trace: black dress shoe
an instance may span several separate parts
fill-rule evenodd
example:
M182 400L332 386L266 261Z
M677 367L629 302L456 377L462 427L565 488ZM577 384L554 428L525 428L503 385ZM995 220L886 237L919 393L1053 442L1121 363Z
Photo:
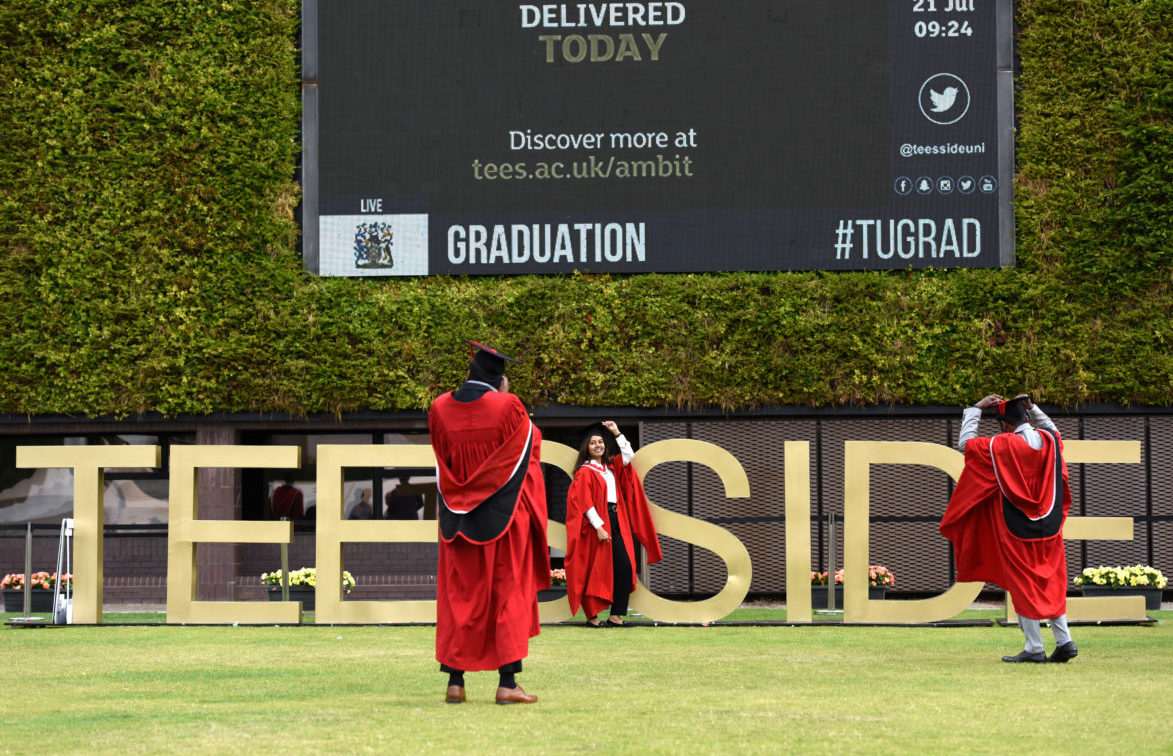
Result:
M1077 656L1078 651L1073 641L1069 641L1066 643L1057 647L1049 658L1049 662L1060 663L1064 663Z
M1039 663L1047 662L1047 655L1043 652L1027 652L1025 650L1014 656L1002 656L1003 662L1018 663L1024 662Z

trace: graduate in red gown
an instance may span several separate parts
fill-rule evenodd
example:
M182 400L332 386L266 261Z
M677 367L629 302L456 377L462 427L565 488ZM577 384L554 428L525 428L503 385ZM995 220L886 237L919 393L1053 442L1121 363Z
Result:
M495 350L472 342L474 349L467 379L460 389L436 398L429 411L430 440L436 456L439 494L438 515L440 534L437 586L436 657L450 677L445 701L456 704L465 701L464 672L497 669L500 675L496 703L534 703L538 697L526 693L514 680L528 651L529 638L539 634L537 591L549 587L550 570L544 481L540 468L541 435L520 400L509 392L504 370L506 357Z
M270 498L271 508L276 517L286 517L292 520L299 520L304 518L304 498L302 492L294 484L293 479L288 479L273 491Z
M991 394L964 412L959 444L965 454L965 466L940 525L940 531L953 543L958 580L992 582L1010 591L1027 642L1019 655L1002 657L1007 662L1047 662L1041 639L1040 620L1050 620L1057 646L1049 661L1065 662L1078 654L1065 622L1067 571L1062 528L1072 503L1061 437L1051 420L1025 394L1008 401ZM977 427L983 410L999 419L1003 432L991 437L977 437Z
M567 595L571 611L576 613L580 604L584 607L589 627L623 626L630 594L636 587L634 541L640 541L647 553L649 564L660 561L662 553L641 481L629 463L635 453L614 422L604 420L602 429L587 431L576 461L574 478L568 492L566 521L568 545L566 559ZM604 431L615 439L619 453L612 456L607 454ZM597 615L610 606L607 623L602 623Z

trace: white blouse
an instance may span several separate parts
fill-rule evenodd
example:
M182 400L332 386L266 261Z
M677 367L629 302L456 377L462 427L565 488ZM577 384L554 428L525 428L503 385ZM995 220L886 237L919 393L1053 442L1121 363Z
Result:
M583 466L589 468L602 476L606 484L606 497L608 503L617 503L617 492L615 476L611 469L593 460L588 460ZM629 464L634 455L634 451L630 444L624 436L621 434L615 437L624 465ZM586 515L592 526L597 529L603 525L603 521L594 505L586 510Z

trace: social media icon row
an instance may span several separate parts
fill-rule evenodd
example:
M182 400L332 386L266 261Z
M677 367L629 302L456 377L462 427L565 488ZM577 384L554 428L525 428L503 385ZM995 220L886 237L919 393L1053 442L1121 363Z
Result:
M896 179L893 186L895 193L901 196L907 196L915 191L918 195L926 196L935 193L942 195L949 195L955 192L968 195L976 191L988 195L995 193L998 185L996 179L990 175L985 175L975 180L972 176L964 175L957 179L947 176L942 176L935 179L927 176L921 176L914 180L905 176L901 176Z

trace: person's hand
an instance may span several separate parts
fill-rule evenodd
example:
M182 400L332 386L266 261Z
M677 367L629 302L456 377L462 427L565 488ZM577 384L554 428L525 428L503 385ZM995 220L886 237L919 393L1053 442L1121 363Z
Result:
M978 401L974 406L979 409L984 409L1002 401L1002 396L995 394L991 394Z
M607 419L602 422L603 427L617 437L621 435L616 423Z
M600 527L596 529L596 532L599 542L604 543L610 541L610 536L604 528L600 526Z

